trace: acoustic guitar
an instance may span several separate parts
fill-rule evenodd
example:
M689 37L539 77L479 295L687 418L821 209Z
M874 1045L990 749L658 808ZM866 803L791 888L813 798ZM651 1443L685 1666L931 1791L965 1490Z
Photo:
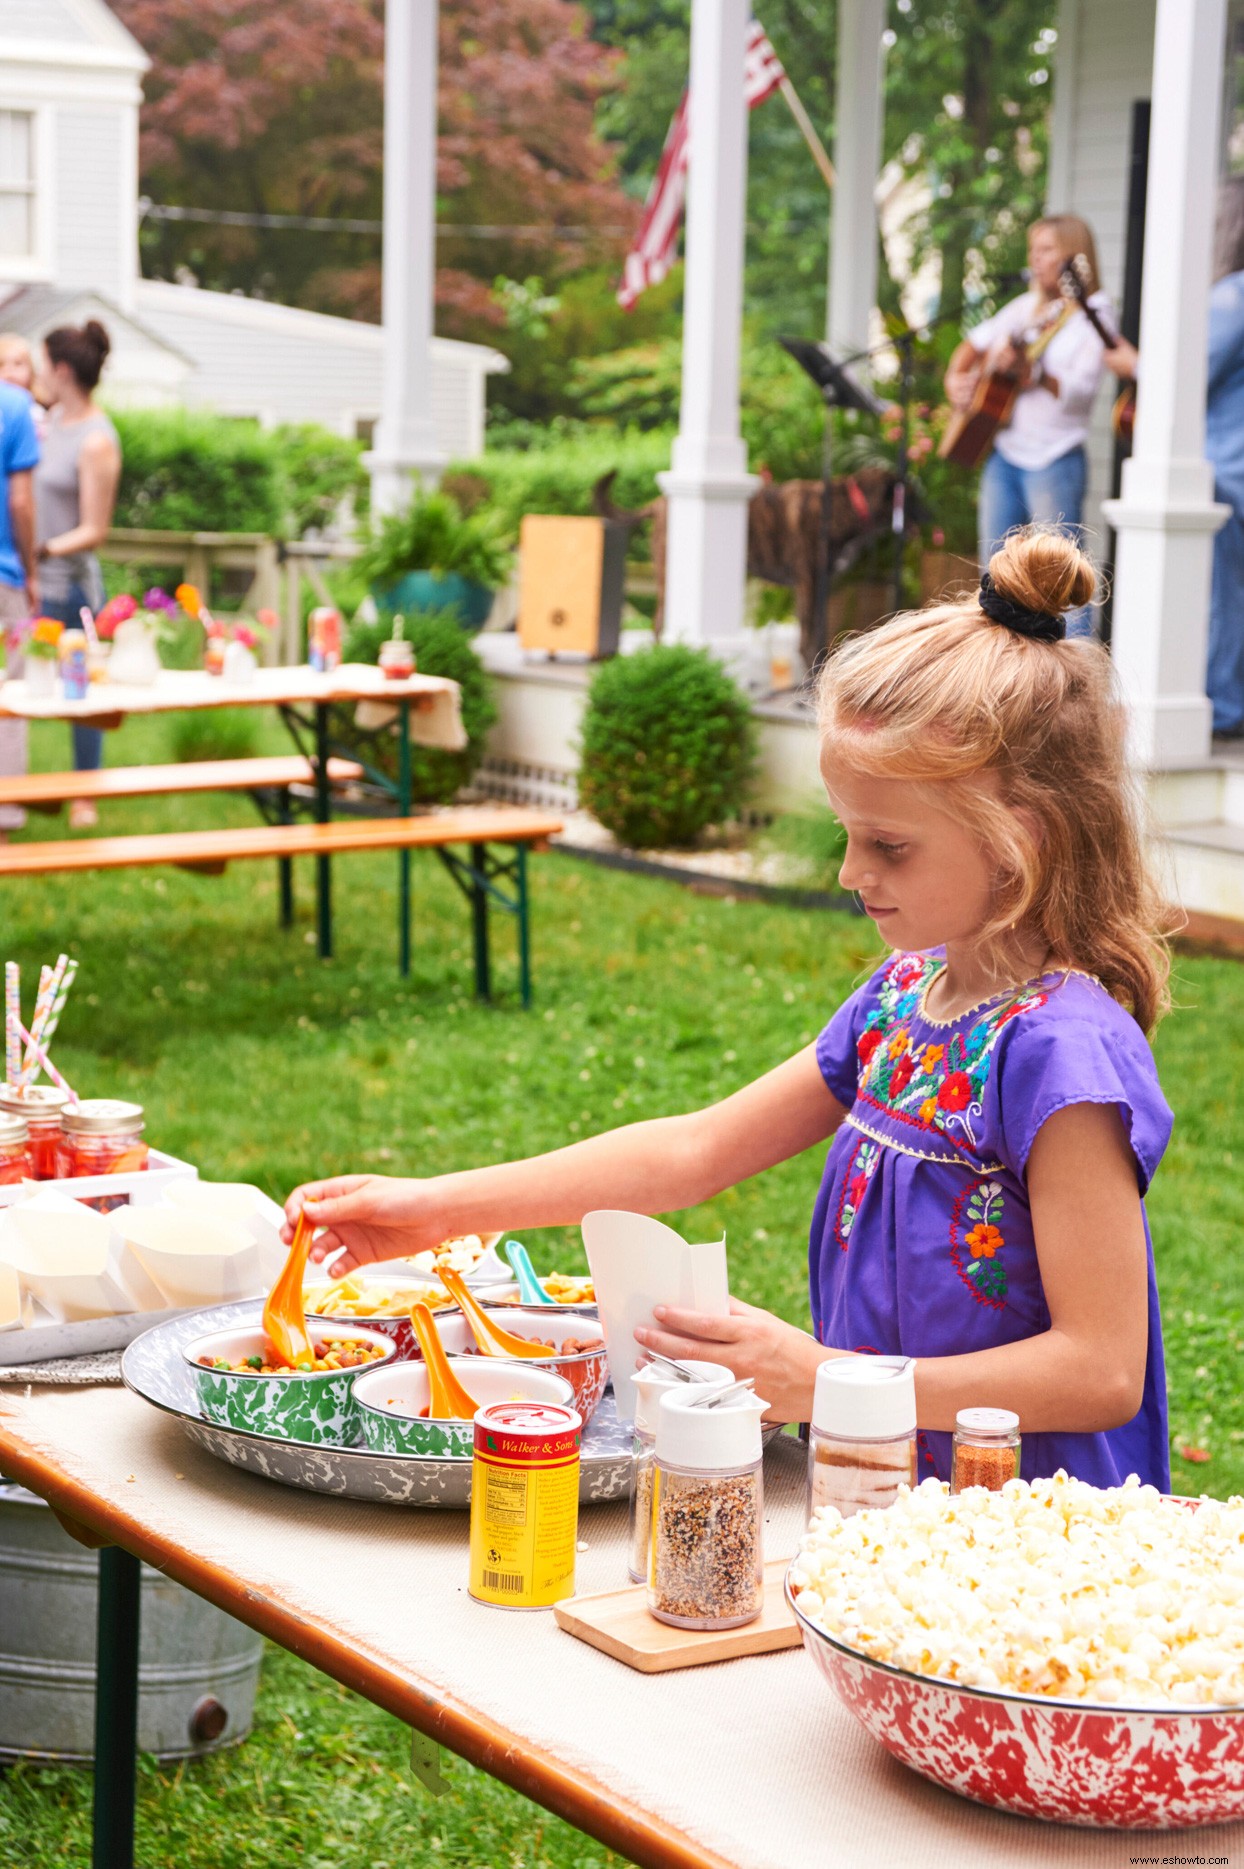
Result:
M1118 343L1118 334L1112 331L1089 301L1090 266L1085 254L1078 254L1068 261L1060 277L1060 288L1065 298L1079 304L1105 346L1110 349ZM1130 453L1134 431L1137 395L1135 383L1118 378L1120 389L1113 406L1111 419L1112 431L1124 449Z
M982 369L968 409L953 411L938 448L939 457L960 466L973 469L980 467L988 454L997 433L1010 421L1017 398L1023 386L1023 364L1035 361L1067 318L1068 309L1065 304L1060 313L1029 326L1021 342L1014 346L1020 365L1011 368L989 367Z

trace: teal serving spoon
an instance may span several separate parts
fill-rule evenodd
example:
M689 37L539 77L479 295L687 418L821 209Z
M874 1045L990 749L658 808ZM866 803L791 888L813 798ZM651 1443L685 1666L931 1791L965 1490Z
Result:
M503 1250L516 1277L519 1287L520 1299L524 1304L549 1306L554 1304L538 1278L525 1247L515 1239L504 1242Z

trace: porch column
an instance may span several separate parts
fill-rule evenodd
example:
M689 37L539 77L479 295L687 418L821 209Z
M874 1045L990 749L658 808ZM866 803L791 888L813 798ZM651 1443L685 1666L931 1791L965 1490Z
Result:
M1229 512L1213 500L1213 471L1204 456L1208 308L1214 214L1219 175L1219 119L1224 77L1225 0L1157 0L1147 214L1140 331L1141 366L1134 453L1124 467L1120 499L1104 502L1103 513L1117 533L1113 653L1129 708L1132 757L1145 769L1169 769L1202 764L1210 752L1211 710L1205 687L1213 535Z
M438 448L432 415L430 342L433 328L437 122L437 0L386 0L385 29L382 308L384 339L382 410L373 450L364 458L372 478L372 511L379 517L405 506L415 483L433 484L446 460Z
M757 480L747 472L746 448L739 432L739 376L747 153L747 110L744 94L744 55L751 0L693 0L690 73L690 146L687 202L680 423L668 472L657 477L669 501L665 625L666 640L708 644L725 656L738 648L744 625L747 507Z
M878 222L874 193L880 168L883 118L883 34L886 26L887 0L855 0L838 6L836 107L834 157L836 180L833 197L826 336L835 357L868 347L872 311L876 301Z

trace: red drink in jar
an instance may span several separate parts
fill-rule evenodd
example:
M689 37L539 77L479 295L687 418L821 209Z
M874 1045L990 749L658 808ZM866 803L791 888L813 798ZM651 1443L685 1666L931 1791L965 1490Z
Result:
M30 1178L32 1172L27 1125L21 1117L0 1111L0 1185L13 1185Z
M66 1093L52 1085L11 1086L6 1084L0 1091L0 1113L16 1116L25 1122L28 1130L31 1173L35 1180L53 1180L60 1174L60 1152L62 1140L62 1115L68 1099Z
M61 1177L87 1177L148 1169L148 1147L142 1139L144 1124L144 1106L116 1099L89 1099L66 1109L62 1118L63 1137L60 1149Z

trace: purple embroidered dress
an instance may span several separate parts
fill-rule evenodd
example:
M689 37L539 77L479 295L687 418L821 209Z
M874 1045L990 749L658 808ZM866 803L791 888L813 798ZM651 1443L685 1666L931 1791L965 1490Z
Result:
M835 1348L931 1357L972 1352L1040 1334L1050 1325L1039 1273L1025 1178L1030 1149L1041 1124L1055 1111L1081 1102L1116 1106L1134 1154L1140 1192L1144 1194L1169 1140L1172 1122L1146 1039L1130 1015L1087 975L1057 972L942 1023L925 1013L925 995L944 962L919 953L894 955L841 1008L817 1040L817 1059L830 1091L850 1112L833 1139L812 1223L810 1249L811 1301L816 1337ZM1024 1434L1021 1472L1032 1479L1060 1468L1099 1487L1119 1484L1130 1472L1166 1491L1170 1484L1162 1331L1147 1218L1149 1340L1142 1408L1130 1422L1109 1432ZM950 1435L930 1431L919 1436L919 1473L949 1479Z

